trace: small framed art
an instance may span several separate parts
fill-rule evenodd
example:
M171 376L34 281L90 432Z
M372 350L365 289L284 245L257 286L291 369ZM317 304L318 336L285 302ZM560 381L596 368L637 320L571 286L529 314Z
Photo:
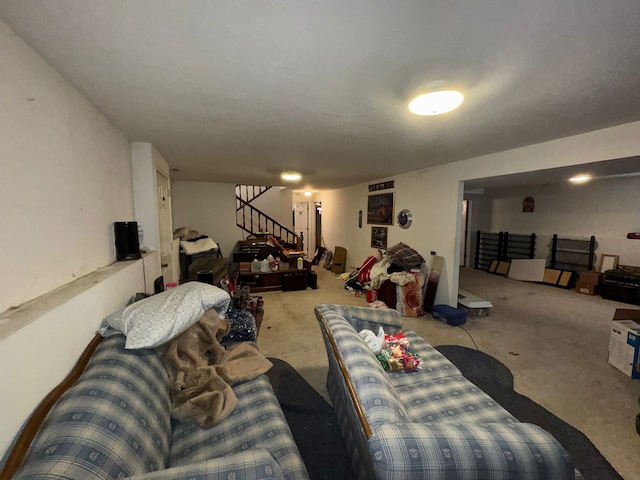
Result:
M387 249L387 241L388 227L380 227L373 226L371 229L371 247L374 248L385 250Z

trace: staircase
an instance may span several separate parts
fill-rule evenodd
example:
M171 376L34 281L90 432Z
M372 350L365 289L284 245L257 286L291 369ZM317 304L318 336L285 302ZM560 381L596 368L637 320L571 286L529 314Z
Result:
M236 185L236 216L237 226L246 232L251 235L256 235L261 232L268 232L277 237L287 244L296 243L297 236L293 231L287 228L260 210L251 205L251 202L272 188L271 186L262 186Z

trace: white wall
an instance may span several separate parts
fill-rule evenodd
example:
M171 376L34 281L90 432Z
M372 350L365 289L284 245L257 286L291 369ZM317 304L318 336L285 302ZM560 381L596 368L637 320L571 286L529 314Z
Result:
M159 228L156 171L162 173L165 177L170 178L170 166L152 144L145 142L131 142L131 156L135 210L135 218L139 226L143 226L144 240L144 246L151 250L156 250L160 249L159 240Z
M0 21L0 83L2 90L0 97L0 154L3 170L0 180L0 215L4 231L0 238L0 312L24 302L91 272L115 260L113 222L134 219L129 141L77 92Z
M189 227L209 236L220 245L223 256L229 256L236 242L244 237L242 230L236 226L236 216L235 185L223 183L173 181L172 186L172 201L173 223L174 229L182 227Z
M115 259L113 222L134 219L130 144L129 140L0 21L0 159L3 169L0 179L0 216L4 230L0 241L0 355L2 392L0 396L0 453L5 451L22 423L41 399L67 374L105 316L126 303L133 293L144 290L145 264L148 259L112 264ZM40 296L55 289L51 295Z
M564 183L543 186L491 189L487 190L481 201L491 206L491 218L486 228L492 232L507 231L511 233L535 233L539 238L536 250L536 257L547 258L550 237L554 234L563 237L588 238L594 235L598 245L596 253L614 254L620 256L620 264L640 266L640 241L625 238L628 232L640 231L640 175L636 176L596 180L583 185L571 185ZM522 200L526 196L532 196L535 200L535 209L533 213L522 213Z
M293 230L292 215L293 194L291 189L274 186L270 189L251 202L254 207L262 211L278 222L288 229Z
M445 271L441 277L435 303L447 303L454 306L457 302L459 254L458 247L462 193L462 181L508 174L629 157L640 154L640 121L628 124L454 163L431 168L394 177L396 188L387 191L395 192L395 212L408 207L413 213L413 225L407 230L402 230L396 225L389 227L388 246L401 241L408 244L427 257L432 250L445 258ZM362 230L357 227L358 210L366 211L368 183L318 194L323 206L322 230L326 245L330 248L340 245L347 249L347 263L349 267L359 266L369 253L370 226L364 222ZM382 178L371 183L390 179Z
M19 330L7 333L0 325L0 365L8 366L0 372L0 384L4 385L1 396L0 421L0 458L10 446L26 420L39 403L70 371L81 353L94 336L103 318L114 311L125 306L135 292L144 290L145 273L143 261L158 263L157 253L142 260L117 262L49 294L18 311L10 312L2 317L22 324Z

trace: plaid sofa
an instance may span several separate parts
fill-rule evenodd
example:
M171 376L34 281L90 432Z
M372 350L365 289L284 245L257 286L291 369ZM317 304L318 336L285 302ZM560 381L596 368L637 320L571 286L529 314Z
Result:
M230 416L213 428L203 429L194 424L176 422L170 416L170 397L167 372L157 349L124 350L124 335L115 335L102 340L81 377L57 402L47 415L28 451L25 460L14 479L114 479L127 478L143 480L200 479L268 480L273 479L307 479L308 475L274 392L265 375L233 387L240 402Z
M412 331L403 331L422 360L422 369L411 372L386 372L357 333L364 328L376 331L381 325L386 333L393 334L401 329L402 321L397 310L324 304L316 307L315 312L321 327L328 355L329 367L327 386L337 414L344 442L360 479L573 479L574 471L571 460L561 445L548 433L536 425L521 423L486 394L461 375L460 371L435 349Z

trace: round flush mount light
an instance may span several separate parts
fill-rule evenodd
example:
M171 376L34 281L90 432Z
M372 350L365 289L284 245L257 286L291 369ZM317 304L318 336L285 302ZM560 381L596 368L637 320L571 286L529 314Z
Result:
M291 171L281 172L281 179L288 182L296 182L301 180L302 176L300 173Z
M443 114L451 111L459 107L462 103L464 99L464 95L458 91L450 89L445 89L422 94L416 97L410 102L408 107L411 112L417 115L430 116Z
M574 184L583 184L588 182L592 179L592 175L588 174L579 174L569 178L569 182L573 183Z

